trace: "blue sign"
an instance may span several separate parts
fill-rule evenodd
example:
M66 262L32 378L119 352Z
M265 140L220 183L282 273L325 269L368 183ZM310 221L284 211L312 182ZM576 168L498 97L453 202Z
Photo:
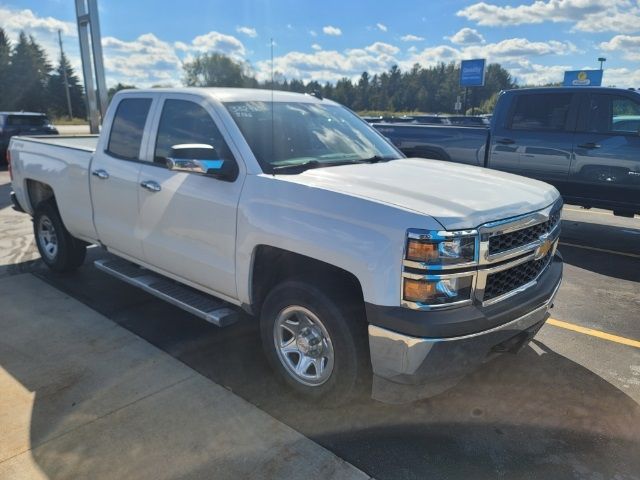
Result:
M577 71L565 71L564 76L563 86L601 86L603 73L603 70L579 70Z
M484 86L485 66L485 59L476 59L472 60L464 60L461 62L460 77L460 87L473 87Z

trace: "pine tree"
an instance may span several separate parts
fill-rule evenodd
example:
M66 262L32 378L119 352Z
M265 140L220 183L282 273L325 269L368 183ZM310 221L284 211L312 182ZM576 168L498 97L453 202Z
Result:
M64 72L66 72L73 116L79 118L85 118L86 114L83 88L80 84L79 80L65 54L62 51L58 66L48 80L49 106L49 112L58 117L68 116L68 111L64 80Z
M12 52L10 66L8 70L10 98L10 108L14 110L20 110L42 112L46 112L48 107L47 88L49 74L51 67L42 48L37 44L32 36L27 37L25 33L21 32L17 43Z
M0 110L5 110L9 108L10 104L9 100L10 96L9 85L10 87L9 77L9 73L11 49L11 45L4 30L0 27Z

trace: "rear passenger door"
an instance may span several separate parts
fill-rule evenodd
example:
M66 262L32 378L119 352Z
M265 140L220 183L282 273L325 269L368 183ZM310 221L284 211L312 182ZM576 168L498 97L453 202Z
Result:
M640 96L633 94L592 93L586 97L574 141L574 162L571 169L572 186L570 196L586 200L593 199L600 205L607 205L624 210L625 206L638 210L640 202Z
M522 175L551 183L562 192L566 187L571 161L571 152L578 101L571 92L523 93L516 95L503 122L495 125L491 143L489 167Z
M142 243L136 234L138 219L138 179L141 167L141 152L146 140L145 125L149 121L153 100L151 96L123 95L117 105L108 137L97 149L91 164L90 186L95 227L100 241L111 251L134 260L143 260Z

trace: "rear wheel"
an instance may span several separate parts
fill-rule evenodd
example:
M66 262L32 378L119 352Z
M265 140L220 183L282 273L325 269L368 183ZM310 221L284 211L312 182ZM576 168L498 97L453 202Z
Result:
M328 406L343 403L355 393L359 381L368 377L366 323L359 309L332 289L320 288L299 280L288 280L276 286L265 299L260 317L262 341L269 362L286 384L299 394L308 399L321 401Z
M51 269L58 272L66 272L75 270L83 263L86 255L86 243L73 237L66 229L63 224L56 206L53 200L48 200L41 203L36 207L33 220L34 231L37 247L44 262Z

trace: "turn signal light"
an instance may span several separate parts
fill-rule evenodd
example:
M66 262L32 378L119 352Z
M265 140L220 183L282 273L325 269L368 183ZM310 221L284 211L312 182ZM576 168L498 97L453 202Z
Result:
M413 302L424 302L434 297L436 292L436 284L432 282L428 282L421 280L408 279L404 278L404 299Z

